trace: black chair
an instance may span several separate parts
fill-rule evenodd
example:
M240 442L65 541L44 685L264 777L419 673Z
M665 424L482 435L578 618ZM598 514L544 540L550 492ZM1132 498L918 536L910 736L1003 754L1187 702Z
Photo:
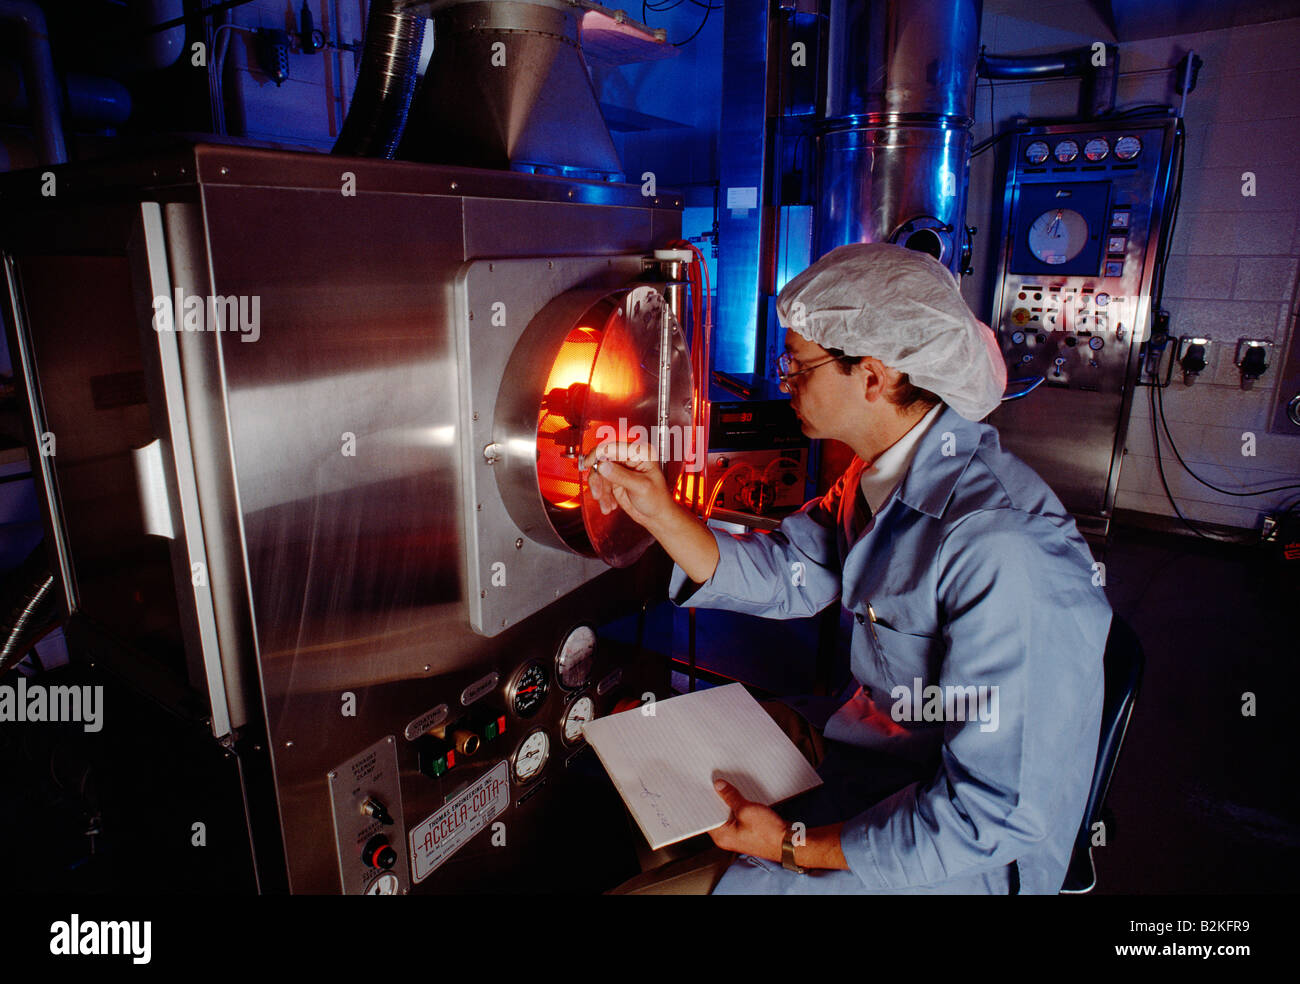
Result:
M1106 797L1137 696L1144 668L1144 655L1139 639L1125 620L1114 614L1103 659L1104 675L1104 692L1098 754L1085 812L1061 892L1075 894L1087 893L1096 886L1096 874L1091 852L1092 827L1102 815Z

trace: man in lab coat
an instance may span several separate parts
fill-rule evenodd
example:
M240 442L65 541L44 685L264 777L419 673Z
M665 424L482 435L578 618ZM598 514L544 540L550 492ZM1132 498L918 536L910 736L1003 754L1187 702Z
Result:
M712 530L673 500L660 471L641 449L607 444L592 454L591 490L604 510L623 509L657 538L676 562L669 592L675 604L725 609L776 618L811 616L839 599L854 617L851 662L856 692L824 722L823 786L775 810L746 800L724 783L718 793L733 810L730 822L710 834L719 850L697 862L713 869L695 890L719 893L1057 893L1082 819L1097 750L1102 694L1102 660L1111 614L1087 547L1057 497L1031 469L999 447L996 430L978 422L996 407L1005 385L1005 370L992 332L970 314L950 273L931 257L886 244L854 244L834 250L788 284L776 307L787 330L780 374L807 436L843 440L857 456L833 487L769 533L734 535Z

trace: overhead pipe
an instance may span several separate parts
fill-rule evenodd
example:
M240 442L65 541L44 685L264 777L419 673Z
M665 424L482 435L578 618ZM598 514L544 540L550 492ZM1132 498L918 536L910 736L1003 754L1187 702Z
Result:
M1080 117L1094 119L1105 116L1114 111L1118 77L1118 46L1107 43L1101 65L1094 64L1095 50L1092 45L1040 55L1012 56L981 54L978 63L978 75L993 80L1011 80L1036 81L1041 79L1079 77L1083 83L1080 98Z
M68 161L60 111L59 92L44 13L37 4L28 0L0 0L0 21L9 21L19 24L23 30L23 61L32 105L40 165L59 164Z

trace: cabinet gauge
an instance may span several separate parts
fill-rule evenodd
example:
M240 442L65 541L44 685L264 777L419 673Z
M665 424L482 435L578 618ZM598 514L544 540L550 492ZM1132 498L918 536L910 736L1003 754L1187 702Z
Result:
M365 895L399 895L400 883L396 875L390 872L382 875L373 882L366 891Z
M1095 163L1103 160L1108 156L1110 149L1108 142L1105 138L1097 137L1087 141L1084 148L1084 154L1087 160Z
M566 636L556 656L556 676L562 687L572 690L580 688L587 682L592 667L596 642L595 632L590 626L580 625Z
M521 783L533 780L540 774L549 757L549 739L546 732L540 729L532 732L521 742L512 757L511 765L514 778Z
M1132 135L1124 135L1117 140L1115 146L1115 157L1122 161L1128 161L1137 157L1141 151L1142 145L1140 138Z
M508 699L512 709L519 716L524 718L531 717L539 710L547 698L549 687L547 671L541 663L529 662L517 673L508 690Z
M1048 144L1043 141L1039 140L1031 143L1025 148L1025 158L1029 163L1037 165L1046 161L1050 154L1050 150Z
M587 696L582 696L572 702L566 710L562 723L562 733L564 741L570 745L575 745L583 740L583 726L595 718L595 709L593 700Z
M1042 213L1028 229L1027 244L1032 254L1043 263L1051 265L1062 265L1077 256L1088 243L1089 231L1086 219L1079 212L1065 208L1054 208Z
M1058 142L1055 148L1054 155L1057 161L1062 164L1068 164L1074 161L1079 155L1079 146L1077 142L1071 139L1067 139Z

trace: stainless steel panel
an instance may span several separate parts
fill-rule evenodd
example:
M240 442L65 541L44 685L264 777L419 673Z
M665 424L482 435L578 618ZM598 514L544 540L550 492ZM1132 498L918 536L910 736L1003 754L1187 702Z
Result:
M677 220L666 228L652 224L653 199L642 199L638 204L645 209L575 205L557 211L554 203L469 199L464 202L465 218L465 255L469 258L534 256L611 255L645 252L647 242L663 243L680 235L680 212L671 213ZM655 228L668 236L662 240L651 240Z
M539 509L535 528L520 529L501 494L502 471L522 470L522 481L536 486L536 414L549 365L532 366L542 378L509 378L507 367L524 331L547 303L580 285L603 291L625 284L641 271L640 254L620 257L556 257L549 259L478 260L467 265L457 277L455 321L458 355L470 369L461 389L461 411L470 439L461 442L465 502L473 504L473 522L466 527L467 581L470 625L478 632L491 637L608 569L601 560L576 555L559 543ZM525 436L506 434L499 419L498 395L514 392L533 405L531 431ZM489 465L483 450L493 444L504 446L503 458ZM506 324L493 326L492 311L501 304ZM512 439L525 441L521 454L513 451Z

